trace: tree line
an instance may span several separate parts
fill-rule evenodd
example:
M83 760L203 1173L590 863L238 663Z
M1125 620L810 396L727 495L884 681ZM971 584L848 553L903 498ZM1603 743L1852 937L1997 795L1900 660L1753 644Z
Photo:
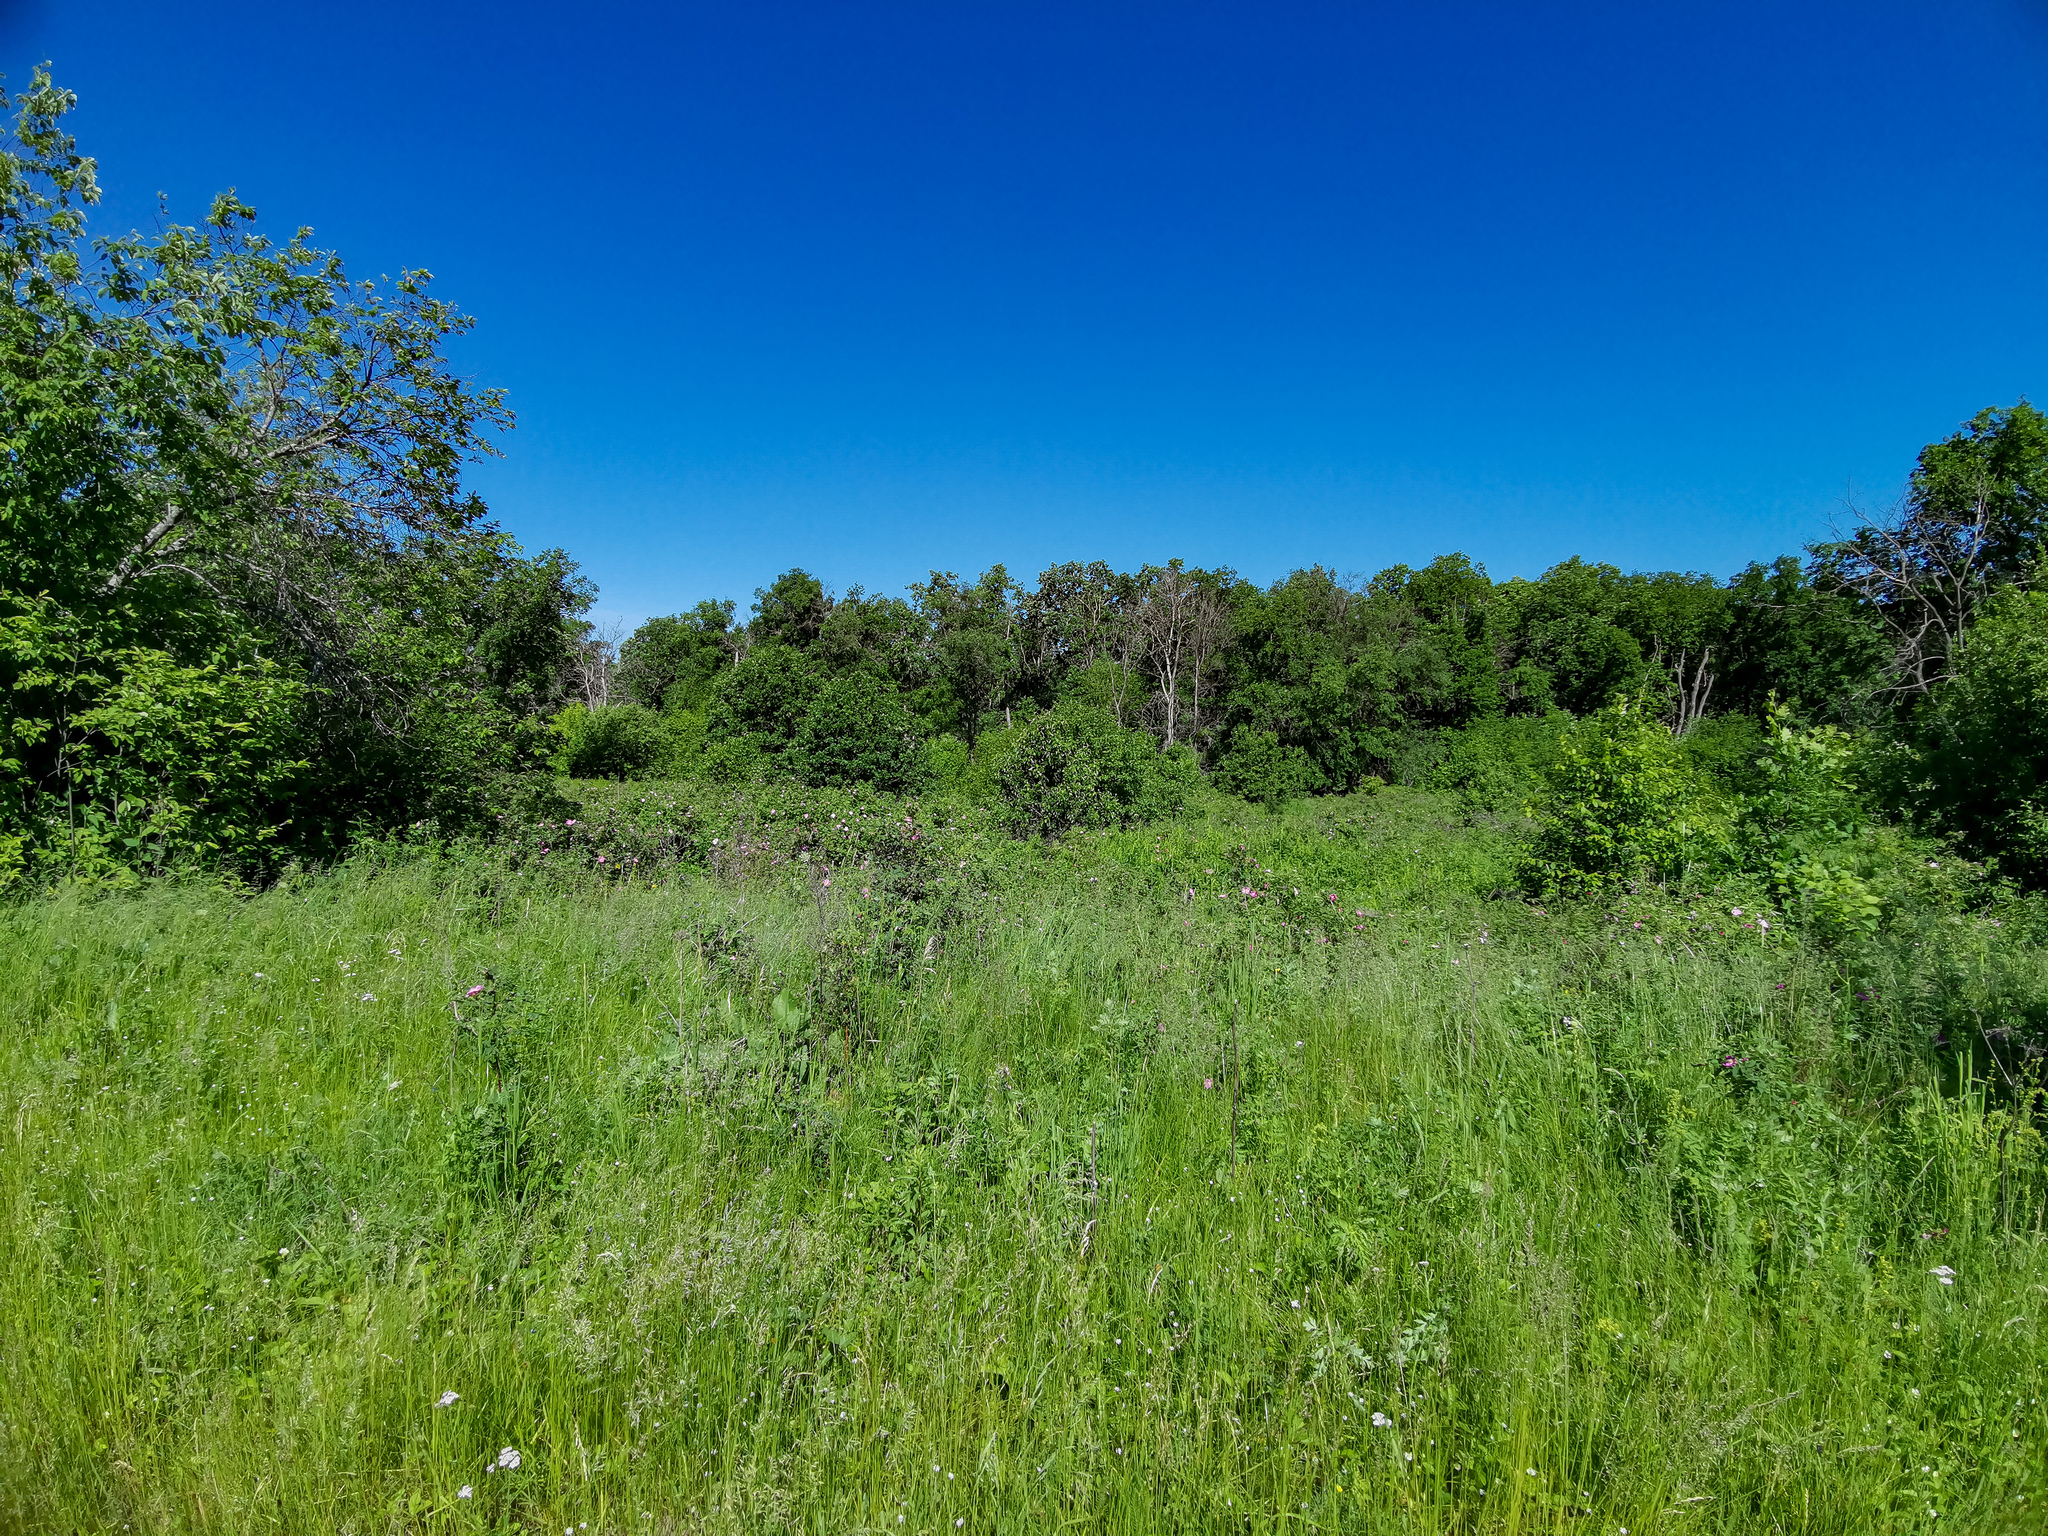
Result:
M0 158L0 709L0 879L37 869L109 873L208 863L260 874L288 858L330 858L366 829L488 826L511 783L536 774L675 775L729 782L778 773L904 792L930 786L1001 797L1029 831L1159 811L1203 782L1263 802L1430 776L1475 731L1511 743L1622 700L1706 757L1747 752L1767 708L1841 727L1866 745L1861 772L1901 811L2028 867L2048 864L2038 779L2048 753L2038 705L2048 693L2048 613L2035 589L2048 487L2048 420L2026 402L1983 411L1920 454L1901 505L1838 538L1716 578L1567 560L1534 579L1496 580L1462 553L1357 578L1316 566L1263 586L1226 569L1063 562L1024 582L999 565L972 579L937 570L899 596L843 592L796 568L758 590L744 619L731 599L703 599L617 639L587 622L595 590L565 551L523 551L462 482L512 421L505 399L456 375L446 349L470 324L417 272L363 282L305 232L271 241L231 192L196 226L89 240L98 171L63 126L73 98L38 71Z

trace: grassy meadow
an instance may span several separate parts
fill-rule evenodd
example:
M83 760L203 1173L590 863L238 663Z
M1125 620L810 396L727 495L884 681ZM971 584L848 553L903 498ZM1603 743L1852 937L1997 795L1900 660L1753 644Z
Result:
M1510 895L1508 829L1441 796L1401 789L1262 812L1217 803L1187 822L1026 846L961 812L828 792L742 793L582 785L488 847L376 849L253 895L196 883L42 895L0 909L0 1201L0 1528L25 1531L648 1532L1884 1532L2048 1529L2043 1150L2003 1030L2048 1005L2030 909L1964 911L1929 891L1874 940L1822 948L1736 892L1544 911Z

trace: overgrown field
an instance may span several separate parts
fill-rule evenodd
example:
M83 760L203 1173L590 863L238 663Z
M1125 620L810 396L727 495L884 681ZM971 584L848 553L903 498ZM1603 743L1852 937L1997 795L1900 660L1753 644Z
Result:
M0 912L0 1182L8 1249L0 1283L0 1526L37 1531L1673 1531L2039 1531L2048 1499L2043 1148L2015 1041L2039 1033L2048 990L2028 910L1903 909L1879 937L1823 950L1735 892L1547 913L1509 897L1505 834L1412 790L1031 846L866 795L699 800L685 787L637 785L471 852L378 851L252 897L195 885L26 899Z

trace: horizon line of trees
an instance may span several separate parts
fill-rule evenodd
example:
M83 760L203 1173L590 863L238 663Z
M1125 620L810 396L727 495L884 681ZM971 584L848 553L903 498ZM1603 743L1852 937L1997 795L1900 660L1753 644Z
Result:
M987 729L1070 702L1086 703L1169 749L1185 745L1226 780L1318 792L1396 776L1419 736L1495 717L1589 712L1622 695L1646 701L1681 736L1716 714L1758 716L1772 697L1802 718L1861 728L1910 715L1951 676L1969 629L1993 594L2031 579L2048 499L2048 419L2026 402L1984 412L1920 455L1906 500L1889 519L1865 519L1852 535L1747 567L1725 581L1692 572L1633 573L1572 557L1536 578L1497 582L1462 552L1348 581L1317 565L1260 587L1227 568L1204 570L1174 560L1125 573L1099 562L1053 564L1026 586L999 564L972 581L938 570L901 597L871 596L858 585L840 597L800 567L758 590L746 621L727 598L648 620L625 639L583 637L570 690L591 711L629 704L657 715L702 715L710 732L754 729L728 702L739 693L793 691L793 717L826 680L861 673L896 697L924 738L955 737L972 752Z

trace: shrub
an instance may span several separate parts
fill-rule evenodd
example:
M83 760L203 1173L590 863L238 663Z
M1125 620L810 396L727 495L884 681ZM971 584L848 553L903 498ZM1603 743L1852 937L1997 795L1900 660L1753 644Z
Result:
M720 672L707 717L707 733L714 742L744 735L762 753L777 757L793 745L805 717L823 682L810 657L783 644L758 645L740 665Z
M1306 753L1299 747L1281 744L1275 732L1239 726L1232 735L1230 747L1216 768L1214 779L1216 786L1245 800L1271 806L1320 786L1322 776Z
M1467 810L1519 811L1540 788L1558 759L1561 736L1569 721L1562 714L1486 719L1443 734L1442 755L1423 778L1428 787L1454 791Z
M125 877L193 863L259 872L275 858L287 808L304 789L306 762L297 757L308 691L303 682L273 662L226 645L194 665L154 648L109 646L43 599L8 599L17 611L0 617L0 697L10 738L0 756L0 884L37 865L95 878Z
M1767 738L1764 727L1753 717L1741 714L1727 714L1703 719L1681 739L1683 757L1696 774L1724 791L1734 789L1746 782Z
M1184 746L1166 754L1145 734L1122 729L1104 712L1085 705L1061 705L1021 728L995 776L1006 817L1019 834L1056 836L1074 827L1116 826L1178 814L1201 780L1191 754Z
M1632 702L1621 701L1576 723L1566 735L1537 808L1538 833L1521 861L1524 883L1540 894L1586 894L1647 878L1675 884L1721 860L1723 839L1700 817L1697 785L1671 733Z
M925 745L926 773L929 782L941 789L958 790L964 786L971 766L971 757L966 744L950 733L929 739Z
M1979 857L1996 857L2002 870L2033 886L2048 883L2048 591L2010 591L1994 601L1964 640L1954 677L1939 689L1913 737L1899 798L1927 824L1949 833Z
M594 710L574 703L556 715L551 725L561 742L557 763L572 778L628 779L645 776L662 764L668 742L661 718L637 704L602 706Z
M825 684L812 701L794 739L791 756L801 777L818 785L867 784L890 791L903 791L922 783L927 769L916 720L888 679L863 672L838 677Z
M702 709L673 708L662 715L665 740L660 770L665 777L690 778L701 775L707 744L707 717Z
M761 776L769 761L752 738L740 734L709 741L703 751L698 768L704 778L713 783L732 784L747 782Z

